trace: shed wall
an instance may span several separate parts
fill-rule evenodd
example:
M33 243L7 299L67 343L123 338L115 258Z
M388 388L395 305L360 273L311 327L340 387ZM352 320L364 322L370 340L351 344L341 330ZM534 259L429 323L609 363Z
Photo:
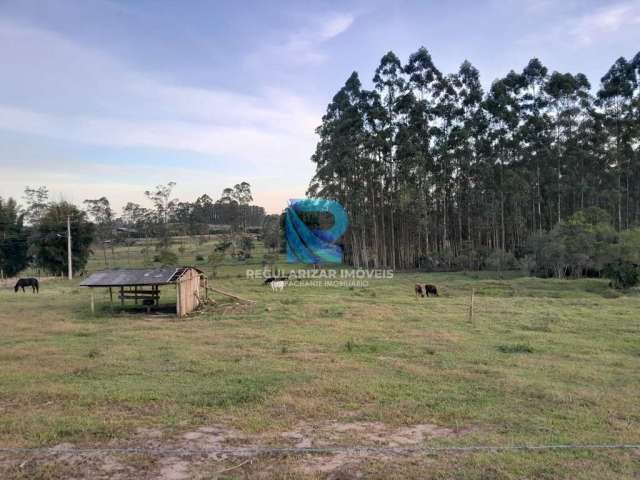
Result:
M200 304L200 276L199 272L193 269L188 269L177 283L177 315L181 317L196 309Z

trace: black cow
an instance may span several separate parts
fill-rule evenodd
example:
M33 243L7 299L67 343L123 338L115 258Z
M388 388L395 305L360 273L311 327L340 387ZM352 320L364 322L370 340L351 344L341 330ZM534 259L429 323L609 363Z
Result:
M436 286L431 284L424 284L424 290L427 297L429 297L430 294L434 296L439 296L438 291Z
M271 276L266 278L263 283L266 284L264 285L270 284L275 281L288 281L289 279L288 277L278 276L280 277L275 276Z

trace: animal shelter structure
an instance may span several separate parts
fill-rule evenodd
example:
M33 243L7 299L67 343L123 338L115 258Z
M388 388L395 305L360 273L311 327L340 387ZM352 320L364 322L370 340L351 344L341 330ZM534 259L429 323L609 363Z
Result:
M181 317L193 311L206 301L208 297L208 279L204 272L196 268L188 267L167 267L147 269L114 269L97 272L91 275L79 285L90 288L91 294L91 310L95 314L95 300L94 289L99 288L108 288L111 304L113 304L115 291L122 306L124 306L126 300L133 300L136 305L142 305L148 313L153 309L158 309L160 305L160 286L175 285L176 289L176 305L175 309L177 316Z

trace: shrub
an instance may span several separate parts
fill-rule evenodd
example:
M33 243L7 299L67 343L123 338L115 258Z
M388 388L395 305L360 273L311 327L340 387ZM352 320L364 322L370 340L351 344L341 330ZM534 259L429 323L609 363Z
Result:
M604 273L606 277L611 280L611 285L617 289L626 289L637 285L640 281L640 269L638 265L629 261L624 261L620 260L609 264L605 266Z
M217 270L220 265L223 261L225 257L224 253L219 251L218 251L217 247L208 257L208 263L212 270L212 276L215 277L217 276Z
M499 345L497 348L500 352L505 353L533 353L533 348L526 344L518 343L519 344L503 345Z
M162 250L158 255L154 256L154 262L162 264L164 266L174 266L178 264L179 260L177 255L173 252L169 250Z
M519 263L511 252L507 252L503 250L494 250L488 257L485 261L485 265L488 270L496 271L507 270L513 270L519 268Z
M217 252L221 252L223 253L233 246L233 244L230 240L226 239L223 240L216 245L215 250Z

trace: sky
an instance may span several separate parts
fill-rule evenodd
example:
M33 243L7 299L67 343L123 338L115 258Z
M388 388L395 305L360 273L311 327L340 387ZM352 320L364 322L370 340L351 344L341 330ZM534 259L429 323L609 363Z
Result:
M47 185L53 201L63 199L80 205L84 199L107 196L117 213L128 200L145 204L144 190L174 180L174 195L182 201L193 201L204 192L217 199L224 188L246 180L251 184L255 203L277 214L291 198L303 198L314 172L311 156L318 138L314 134L329 101L355 69L367 89L381 57L391 49L404 61L421 46L427 47L440 71L452 74L466 58L479 69L484 87L511 70L521 71L531 57L537 57L551 70L586 74L594 88L618 56L633 57L640 49L640 0L612 1L579 0L376 1L318 1L42 0L0 0L0 197L22 199L25 186Z

